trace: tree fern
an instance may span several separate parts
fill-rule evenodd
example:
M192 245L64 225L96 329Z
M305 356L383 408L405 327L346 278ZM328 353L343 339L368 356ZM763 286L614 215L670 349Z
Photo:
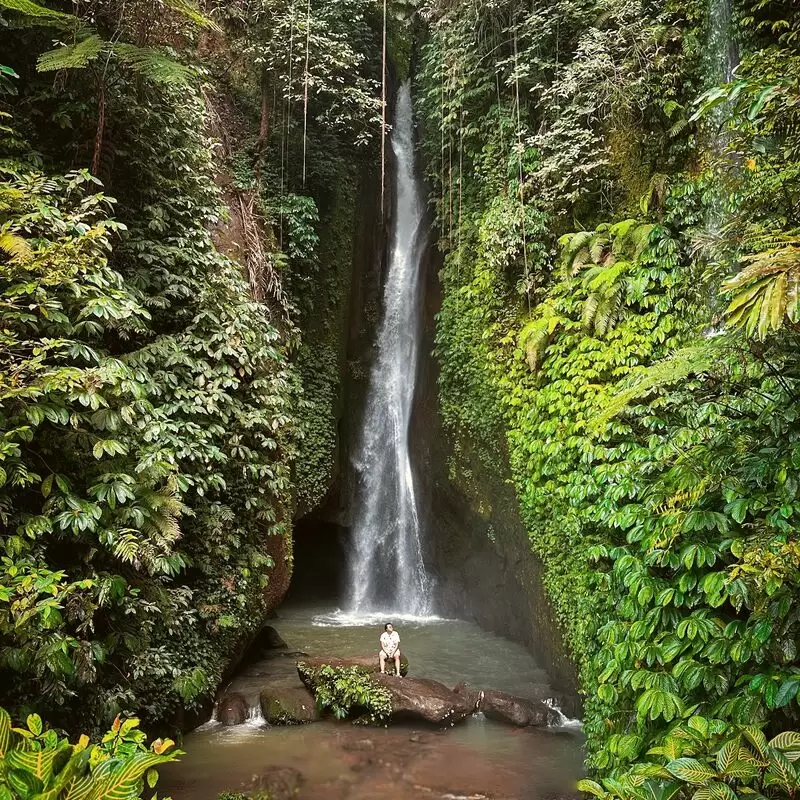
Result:
M76 18L71 15L56 11L28 0L0 0L0 8L18 13L46 24L55 23L60 23L75 22Z
M0 252L5 253L10 257L11 261L25 261L32 257L33 252L28 242L23 237L7 231L5 232L0 232Z
M40 55L37 64L38 71L43 72L84 68L90 63L99 57L108 44L96 34L92 34L74 44L64 45Z
M85 68L102 54L110 54L135 72L152 81L158 83L182 85L188 83L193 75L191 69L172 59L156 48L140 47L125 42L111 43L104 40L98 35L93 33L72 45L65 45L42 54L39 58L37 67L40 72Z
M165 5L181 14L198 26L208 28L217 31L221 31L221 28L209 17L200 10L196 3L191 0L161 0Z
M620 413L634 401L642 398L662 387L681 382L691 375L698 375L709 372L718 360L721 350L729 344L722 338L705 339L700 343L677 350L672 355L641 370L631 377L622 388L605 406L597 419L597 424L602 424Z
M190 81L193 73L191 69L170 58L155 48L142 48L126 43L118 43L110 46L111 51L115 57L139 74L154 82L168 84L185 84Z

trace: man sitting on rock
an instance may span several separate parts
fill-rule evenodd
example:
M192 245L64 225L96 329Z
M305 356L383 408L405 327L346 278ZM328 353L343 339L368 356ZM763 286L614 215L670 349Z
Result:
M394 631L391 623L387 623L380 637L380 641L381 649L379 653L380 665L380 672L385 675L385 665L387 659L394 659L395 664L396 676L401 678L401 668L399 644L400 638L398 633Z

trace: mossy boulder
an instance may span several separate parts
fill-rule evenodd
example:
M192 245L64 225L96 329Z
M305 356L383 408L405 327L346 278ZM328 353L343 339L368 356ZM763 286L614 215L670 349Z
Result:
M309 690L302 686L293 687L281 686L263 688L260 694L260 702L263 715L267 722L274 725L288 725L305 724L317 721L320 717L314 697Z
M373 656L357 656L348 658L328 657L304 658L301 663L305 665L305 671L298 670L301 680L312 689L314 688L309 685L309 673L323 666L340 667L359 667L370 673L380 673L380 663L377 653ZM406 676L409 670L409 662L401 653L401 675ZM387 671L394 673L394 660L386 664Z

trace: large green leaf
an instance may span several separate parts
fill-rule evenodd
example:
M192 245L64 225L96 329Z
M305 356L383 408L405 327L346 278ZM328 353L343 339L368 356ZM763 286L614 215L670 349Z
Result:
M739 742L737 738L728 742L721 748L717 754L716 763L718 773L725 773L737 758L739 747Z
M101 55L107 43L96 34L91 34L80 41L70 45L65 45L44 53L40 55L37 64L37 69L42 72L84 68Z
M769 741L769 746L782 752L791 762L800 759L800 733L793 731L784 731L779 734Z
M36 3L31 0L0 0L0 8L4 8L24 15L35 19L45 24L54 23L77 22L76 18L71 15L56 11Z
M33 775L45 785L49 782L53 774L53 766L63 747L52 750L26 751L12 750L6 756L7 763L13 769L23 770Z
M0 707L0 758L4 758L10 749L12 732L11 734L12 724L10 716L4 708Z
M683 757L667 763L666 767L675 777L694 785L706 785L712 778L716 777L716 772L707 765L694 758Z
M137 753L124 761L113 759L103 762L94 770L93 776L96 780L96 785L90 795L91 800L129 800L133 797L138 797L138 787L145 773L150 769L161 764L174 760L172 755L159 755L152 753Z

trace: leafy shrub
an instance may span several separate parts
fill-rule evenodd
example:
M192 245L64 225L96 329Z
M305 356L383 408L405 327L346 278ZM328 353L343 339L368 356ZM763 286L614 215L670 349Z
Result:
M152 790L158 779L157 766L176 760L181 753L170 739L154 741L148 749L145 744L145 734L138 728L139 720L117 718L111 730L95 745L84 734L75 745L52 729L45 729L41 718L35 714L29 715L25 727L13 728L9 713L0 707L0 799L5 800L29 800L45 798L49 800L135 800L145 794L145 785Z
M737 800L741 798L793 798L800 787L800 774L797 763L800 758L800 733L793 731L782 732L768 741L760 728L755 726L730 726L721 720L694 716L672 729L662 745L649 751L661 761L641 763L616 778L602 781L584 780L578 783L580 789L602 800L621 800L687 798L694 800Z
M358 721L374 724L388 719L392 711L391 696L387 690L372 680L370 673L362 667L337 667L326 665L312 668L301 662L298 667L306 682L312 686L318 706L321 711L329 711L337 720L355 716Z

